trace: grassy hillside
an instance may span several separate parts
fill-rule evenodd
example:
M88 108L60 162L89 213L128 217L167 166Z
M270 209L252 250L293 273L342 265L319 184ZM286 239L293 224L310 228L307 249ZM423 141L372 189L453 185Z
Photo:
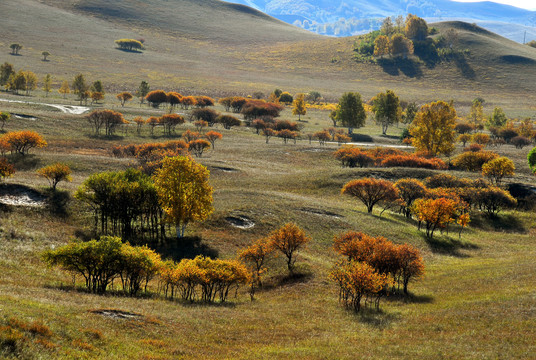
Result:
M73 183L60 183L58 201L40 209L5 205L0 206L0 340L7 345L7 325L25 336L15 347L1 346L0 357L34 359L199 359L282 359L354 359L357 354L364 359L476 359L500 357L506 359L534 359L535 315L534 303L536 242L534 212L506 211L494 220L475 212L471 225L459 238L456 230L427 239L414 223L393 212L367 214L365 208L355 200L341 195L339 190L348 180L371 175L393 180L410 176L421 178L431 175L435 171L408 169L344 169L331 156L337 145L320 146L303 140L285 145L275 137L268 144L250 128L216 129L225 135L214 150L197 159L210 169L216 210L206 222L188 227L188 234L202 236L202 244L169 242L169 246L158 248L165 256L200 253L232 259L241 247L289 221L297 222L314 240L300 253L297 265L302 278L287 278L283 259L271 260L264 287L252 303L244 287L225 306L166 300L156 295L158 284L154 280L150 285L151 296L132 298L119 294L103 296L93 295L71 288L72 277L60 270L47 268L39 257L43 250L64 245L72 237L90 235L93 222L90 210L73 198L74 190L91 174L99 171L124 169L132 161L110 157L108 150L113 145L169 140L157 129L153 138L146 126L139 137L132 128L113 138L93 137L85 117L58 113L40 106L2 103L2 110L33 116L37 119L15 119L6 125L6 130L32 129L44 135L50 146L24 157L10 156L19 171L5 183L27 186L46 195L46 181L34 173L37 168L59 161L68 163L74 171ZM337 257L332 248L332 236L351 229L384 236L398 243L407 242L422 250L426 265L426 277L410 285L411 297L390 296L382 300L380 313L369 309L358 315L342 308L337 302L337 288L327 276ZM510 181L534 182L525 160L526 152L507 145L492 149L515 160L518 175ZM304 118L304 134L330 126L326 111L311 110ZM127 117L161 115L162 111L131 104L121 110ZM381 142L391 142L372 121L357 131ZM230 216L246 216L256 224L250 229L235 228L225 219ZM177 136L194 126L188 123L178 129ZM110 310L121 311L128 317L114 317ZM282 115L283 119L294 119L288 108ZM392 128L388 135L397 136L402 128ZM459 176L477 177L477 174L459 172ZM32 323L41 324L31 332Z
M91 1L76 2L21 0L7 0L0 3L0 9L6 16L0 27L2 31L0 62L12 62L16 68L30 69L42 76L51 72L56 88L64 80L70 80L78 73L84 73L90 81L101 79L109 91L134 90L142 79L148 81L153 88L177 89L183 92L204 92L216 95L226 92L247 94L257 90L267 93L277 87L293 92L320 91L328 97L336 98L346 90L360 91L367 98L390 87L409 100L457 99L464 100L480 96L507 107L512 98L529 104L536 89L535 73L536 50L475 29L460 29L460 48L470 50L465 63L445 62L430 69L425 66L384 69L374 64L358 64L353 59L353 37L337 39L312 35L244 7L213 1L164 1L136 2L131 0L119 2ZM120 38L145 38L147 49L144 53L129 53L114 49L114 40ZM23 44L22 56L9 55L9 46L13 41ZM51 52L48 62L41 61L41 51ZM521 90L527 97L516 96ZM16 11L22 5L26 11ZM443 30L449 25L437 25Z

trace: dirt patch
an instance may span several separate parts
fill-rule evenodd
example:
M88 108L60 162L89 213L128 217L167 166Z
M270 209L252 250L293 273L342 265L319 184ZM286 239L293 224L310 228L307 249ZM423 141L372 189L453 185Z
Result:
M30 188L21 185L9 184L4 184L0 186L0 203L8 205L19 206L36 207L40 207L44 206L47 198L38 192Z
M214 166L211 168L215 171L219 171L229 173L236 172L240 171L238 170L233 168L220 166Z
M101 309L97 310L93 310L89 312L113 319L128 320L139 319L143 318L143 316L139 314L124 311L115 309Z
M330 217L338 219L344 217L336 213L319 209L309 208L303 208L298 210L306 213L315 215L322 216Z
M237 215L233 216L229 216L224 219L232 226L241 229L249 229L254 227L255 226L255 222L250 218L246 216L242 215Z

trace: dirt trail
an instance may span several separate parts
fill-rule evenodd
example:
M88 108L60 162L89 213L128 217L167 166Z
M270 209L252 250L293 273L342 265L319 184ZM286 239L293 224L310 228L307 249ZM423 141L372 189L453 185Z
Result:
M16 103L29 104L47 106L52 107L58 109L63 112L69 114L80 115L90 110L90 108L85 106L65 105L51 104L26 101L16 100L0 99L0 101L12 103Z

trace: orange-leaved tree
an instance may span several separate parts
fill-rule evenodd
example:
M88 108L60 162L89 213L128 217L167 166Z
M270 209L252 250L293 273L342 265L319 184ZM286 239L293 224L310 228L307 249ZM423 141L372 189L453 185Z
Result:
M293 273L296 259L295 253L301 248L302 248L311 240L302 229L293 223L288 223L270 234L270 243L273 248L278 250L286 256L287 265L289 272Z
M205 134L205 138L211 143L213 149L214 149L215 141L222 138L222 134L218 132L214 131L210 131Z
M265 270L265 264L268 256L272 253L274 249L270 238L260 238L253 243L248 247L240 252L239 257L247 263L252 269L253 275L253 279L257 284L258 286L262 286L261 276Z
M205 220L213 211L212 200L213 189L209 184L209 172L207 168L188 157L183 156L167 157L162 160L162 167L157 171L153 177L161 206L165 212L167 221L176 226L177 238L183 237L187 225L192 222Z
M0 157L0 177L3 181L3 179L10 176L15 173L15 169L13 165L8 162L6 158L2 157L1 159Z
M11 151L19 153L23 155L27 154L31 148L42 148L47 146L47 142L45 141L43 137L36 132L27 130L22 130L24 131L9 132L5 134L2 138L9 146Z
M427 192L426 186L420 181L416 179L408 178L398 180L395 184L395 186L398 190L399 195L403 202L401 207L404 214L407 218L411 218L411 207L414 201L425 196Z
M195 139L188 143L188 147L189 151L195 155L197 157L201 157L205 149L210 148L211 145L210 142L204 139Z
M122 107L124 107L125 103L133 98L133 95L129 92L121 92L120 94L116 95L116 97L120 102Z
M342 262L337 264L330 274L330 278L336 282L339 286L339 299L346 307L350 308L359 313L361 306L361 300L363 296L375 295L381 292L390 282L387 275L378 273L373 267L363 262L352 261L350 262ZM379 308L379 297L376 302L376 307Z
M342 194L346 194L357 198L362 201L367 208L367 213L372 213L374 205L381 201L396 201L398 198L398 191L392 182L385 180L370 178L363 178L358 180L353 180L344 185L341 191Z
M66 181L68 182L72 181L71 170L68 165L60 163L56 163L42 168L37 171L38 174L46 178L49 182L52 189L55 190L58 183L62 181Z
M455 221L458 212L460 207L459 202L449 198L440 197L435 199L420 199L416 200L412 209L420 224L421 222L425 222L426 226L426 234L428 238L433 238L434 231L438 228L445 228L451 223Z

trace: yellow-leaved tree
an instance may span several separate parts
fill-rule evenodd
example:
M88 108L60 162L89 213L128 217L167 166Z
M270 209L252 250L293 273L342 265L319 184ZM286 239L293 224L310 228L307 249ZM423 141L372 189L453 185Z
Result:
M307 111L305 101L305 95L303 94L298 94L295 99L294 102L294 107L292 111L293 116L294 115L298 115L299 117L299 122L301 119L301 115L306 115Z
M454 151L456 116L456 111L452 105L443 101L439 101L423 105L417 114L410 128L410 133L413 138L412 144L420 151L425 151L432 155L447 154Z
M187 225L192 222L205 220L213 211L212 199L213 189L209 184L209 170L204 166L197 163L191 158L183 156L171 157L162 159L162 167L157 171L153 177L160 203L166 215L166 220L176 226L177 238L183 237Z

